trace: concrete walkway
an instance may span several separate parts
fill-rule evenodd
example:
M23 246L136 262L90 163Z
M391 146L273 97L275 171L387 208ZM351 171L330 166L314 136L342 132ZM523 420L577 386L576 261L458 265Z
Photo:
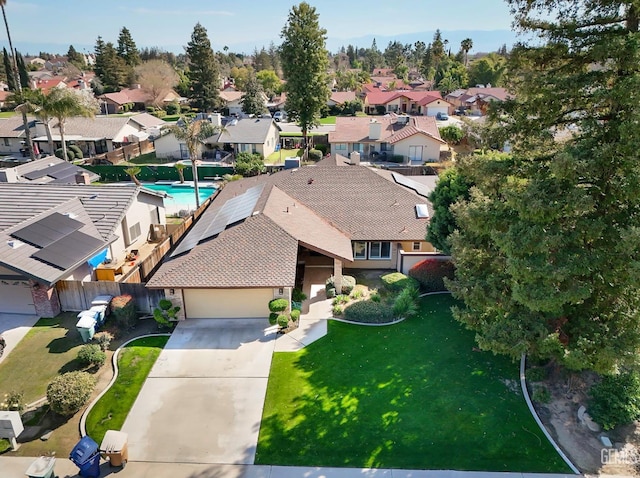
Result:
M105 462L101 466L101 477L126 478L353 478L497 478L574 478L578 475L518 473L440 471L382 469L330 468L241 465L217 465L178 463L153 463L129 462L124 469L110 467ZM16 458L0 457L0 478L24 478L24 472L35 458ZM54 469L60 478L77 477L78 469L69 459L57 459Z
M131 461L212 464L253 464L275 340L275 328L270 328L266 319L192 319L179 323L150 373L122 429L129 434L129 452Z

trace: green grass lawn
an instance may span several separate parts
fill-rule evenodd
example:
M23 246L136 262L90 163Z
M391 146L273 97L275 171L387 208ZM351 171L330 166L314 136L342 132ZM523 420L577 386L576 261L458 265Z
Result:
M0 113L0 118L10 118L16 115L16 112L12 111L3 111L1 112Z
M101 398L90 411L86 422L87 434L93 438L97 443L101 443L107 429L120 430L144 383L154 363L168 340L168 336L145 337L134 341L122 349L118 358L119 374L115 383Z
M284 163L284 160L288 157L297 157L300 149L296 148L294 149L282 149L281 151L277 151L268 156L265 160L265 164L269 164Z
M422 299L420 317L389 327L364 327L335 322L329 322L329 335L296 353L276 353L273 359L257 449L256 464L423 469L443 469L526 472L570 472L548 442L529 413L519 388L518 365L510 360L487 353L474 351L474 335L452 319L450 308L454 303L451 297L439 295Z
M45 396L47 384L60 373L81 369L81 365L77 362L76 357L82 342L75 326L78 320L75 313L64 313L52 319L48 318L40 319L24 338L6 358L0 365L0 398L11 391L23 391L25 403L30 403Z
M336 123L336 116L328 116L326 117L320 118L319 123L325 125L335 125Z

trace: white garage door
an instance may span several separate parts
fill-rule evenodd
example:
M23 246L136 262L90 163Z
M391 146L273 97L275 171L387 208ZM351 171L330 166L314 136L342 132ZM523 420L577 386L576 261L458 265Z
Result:
M427 115L430 116L435 116L439 113L448 114L448 107L446 106L432 106L427 108Z
M35 308L29 285L27 281L3 280L0 283L0 313L35 314Z
M268 302L273 299L273 289L183 289L186 319L193 318L260 318L269 316Z

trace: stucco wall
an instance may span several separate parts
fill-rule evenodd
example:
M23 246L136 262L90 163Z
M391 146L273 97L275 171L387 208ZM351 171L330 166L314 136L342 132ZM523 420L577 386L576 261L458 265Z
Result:
M410 146L423 146L422 159L424 161L438 161L440 156L440 149L441 143L438 142L422 134L416 134L406 139L398 142L394 144L394 155L402 155L406 158L408 158Z

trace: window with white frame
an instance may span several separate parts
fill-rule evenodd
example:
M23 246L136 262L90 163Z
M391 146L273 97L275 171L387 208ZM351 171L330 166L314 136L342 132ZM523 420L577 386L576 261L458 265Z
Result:
M338 151L346 151L347 149L347 144L345 143L336 143L334 146L335 150Z
M367 243L363 241L354 241L353 244L353 251L354 259L359 260L366 260L367 258Z
M139 222L137 222L137 223L129 227L128 232L128 245L132 244L141 234L141 226Z
M414 251L420 251L421 249L421 243L419 242L413 242L412 249Z
M378 260L391 258L391 242L369 242L369 259Z

